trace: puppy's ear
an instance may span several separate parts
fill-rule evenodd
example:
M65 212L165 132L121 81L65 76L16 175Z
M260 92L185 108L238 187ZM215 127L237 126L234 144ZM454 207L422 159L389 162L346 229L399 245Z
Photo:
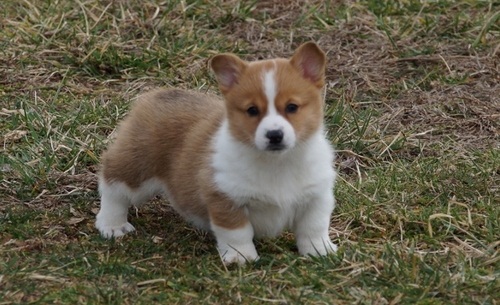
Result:
M225 93L229 90L236 84L237 84L243 72L246 68L247 64L236 56L235 55L226 53L214 56L211 60L209 64L215 75L221 91Z
M309 80L316 86L319 88L323 87L325 75L326 57L323 51L313 42L308 42L303 44L296 50L294 54L290 60L290 62L295 68L299 70L303 77Z

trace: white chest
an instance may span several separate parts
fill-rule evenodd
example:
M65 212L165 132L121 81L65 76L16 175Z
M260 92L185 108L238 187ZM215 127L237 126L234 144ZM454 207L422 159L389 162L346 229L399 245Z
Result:
M246 208L250 220L254 228L256 236L273 236L279 233L285 228L293 227L293 222L300 210L316 197L317 193L325 190L325 185L329 188L333 187L335 173L332 166L333 158L333 153L329 144L322 136L318 136L301 147L297 147L292 151L282 153L258 152L238 143L217 140L212 162L214 173L214 180L219 190L223 192L237 204Z

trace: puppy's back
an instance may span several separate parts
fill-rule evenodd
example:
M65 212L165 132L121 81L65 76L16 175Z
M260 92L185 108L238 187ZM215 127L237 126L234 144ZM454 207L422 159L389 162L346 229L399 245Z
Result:
M222 118L224 111L223 102L215 96L177 89L160 89L143 95L139 98L126 118L119 126L116 139L102 157L102 173L105 180L109 182L116 181L125 182L130 188L137 188L145 181L153 177L162 177L170 171L173 161L182 151L186 140L190 138L190 134L199 129L198 125L213 125Z

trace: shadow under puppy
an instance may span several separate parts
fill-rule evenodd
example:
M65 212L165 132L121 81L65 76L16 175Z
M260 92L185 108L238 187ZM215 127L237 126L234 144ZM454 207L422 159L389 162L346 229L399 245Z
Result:
M242 264L259 258L253 242L254 237L275 236L285 229L293 229L299 252L303 255L324 255L337 250L329 236L330 217L335 205L332 189L336 175L332 165L334 153L324 134L323 125L323 92L326 56L315 43L309 42L300 46L289 60L281 58L251 62L246 62L231 54L221 54L211 58L210 65L216 77L224 99L211 95L177 89L153 91L142 96L119 127L117 138L103 155L99 184L101 204L95 225L105 238L119 237L135 229L127 220L128 208L132 205L139 205L158 193L164 195L179 214L198 227L212 232L216 238L218 250L225 264L236 263Z

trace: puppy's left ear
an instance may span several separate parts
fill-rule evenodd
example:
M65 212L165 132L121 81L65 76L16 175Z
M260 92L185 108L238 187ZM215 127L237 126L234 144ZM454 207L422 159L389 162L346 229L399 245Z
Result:
M321 88L324 86L325 72L326 61L326 57L323 51L313 42L308 42L303 44L296 50L294 54L290 60L290 62L295 68L299 70L303 77L311 81L316 87Z

